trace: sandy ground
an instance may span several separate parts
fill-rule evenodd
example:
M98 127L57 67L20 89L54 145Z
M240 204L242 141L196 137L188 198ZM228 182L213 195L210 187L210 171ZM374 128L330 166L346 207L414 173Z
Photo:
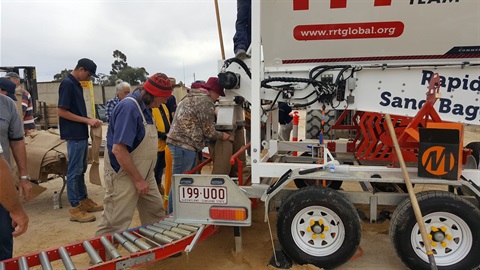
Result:
M276 269L268 264L273 250L267 223L263 222L264 209L262 204L253 211L253 225L242 229L243 243L243 252L237 253L234 249L233 227L221 227L218 232L196 246L190 254L157 262L151 265L142 267L142 269L229 269L233 270L254 269ZM29 231L14 241L14 256L19 256L65 245L93 238L98 221L82 224L69 221L69 207L65 193L62 198L64 209L53 210L52 196L55 191L60 191L62 182L60 178L40 184L48 189L33 200L24 204L26 210L30 218ZM388 236L388 221L380 224L362 223L363 229L361 246L355 258L337 269L343 270L358 269L391 269L395 270L406 269L395 253ZM104 188L88 183L89 197L98 202L103 202ZM469 127L466 132L465 143L472 141L480 141L480 128ZM72 258L78 269L88 268L88 258L83 254ZM275 213L271 213L272 235L276 244L277 240L275 229ZM320 269L310 265L295 265L290 269ZM140 226L138 216L135 216L132 227ZM59 263L54 265L54 269L62 269L63 265ZM98 219L101 213L96 213ZM103 166L103 159L100 164Z

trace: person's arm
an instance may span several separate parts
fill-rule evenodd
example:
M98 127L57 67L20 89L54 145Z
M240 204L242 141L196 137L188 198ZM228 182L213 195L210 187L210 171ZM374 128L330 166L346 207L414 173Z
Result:
M127 149L125 144L121 143L113 144L112 152L115 156L118 162L121 167L127 174L133 182L137 190L137 194L147 194L149 191L149 186L146 180L142 176L134 164L130 154Z
M209 139L218 140L227 140L230 136L230 135L224 132L217 131L215 128L215 110L213 106L213 105L208 104L204 104L201 108L202 111L199 113L200 121L201 126L202 124L202 129L205 137Z
M27 231L29 219L22 206L20 202L14 185L13 178L8 165L6 161L0 155L0 204L9 212L12 219L12 226L17 229L12 233L14 237L16 237L26 232Z
M111 114L113 110L113 103L111 98L110 101L109 99L105 105L105 117L107 122L111 121L110 120Z
M28 176L27 162L25 142L23 139L16 141L10 141L10 145L15 161L17 165L20 176ZM25 200L29 200L31 195L32 186L29 179L21 179L18 186L19 188L20 194Z
M94 127L98 127L102 125L102 121L98 119L96 119L84 117L74 114L68 110L59 107L57 111L58 116L66 119L71 121L83 123L87 124L90 126Z

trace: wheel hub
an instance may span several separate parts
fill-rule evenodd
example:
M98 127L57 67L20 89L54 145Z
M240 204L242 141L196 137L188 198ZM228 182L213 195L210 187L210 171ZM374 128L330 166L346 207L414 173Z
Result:
M321 219L317 220L313 219L310 219L309 224L311 225L307 227L307 232L311 233L312 240L313 239L317 239L317 237L319 237L323 239L325 238L324 232L329 230L329 227L324 225L324 221Z
M436 248L439 243L442 247L447 247L450 242L452 241L453 237L451 234L448 234L448 229L444 226L440 226L442 227L438 228L435 226L431 226L430 229L430 234L429 232L428 237L431 241L432 239L431 246Z

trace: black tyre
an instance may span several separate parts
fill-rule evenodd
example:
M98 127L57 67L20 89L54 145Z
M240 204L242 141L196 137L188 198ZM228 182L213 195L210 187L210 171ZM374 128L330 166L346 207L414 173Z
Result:
M480 249L480 210L471 203L452 193L441 191L427 191L416 194L429 237L431 242L435 260L438 269L473 269L480 266L480 257L478 253ZM390 227L390 237L396 251L401 260L411 269L431 269L424 245L410 200L406 199L397 207L392 216Z
M359 217L356 210L346 197L333 189L320 187L308 187L292 192L285 200L278 211L277 224L277 233L279 241L284 251L291 259L300 264L310 264L327 269L338 267L346 262L355 254L360 242L362 229Z
M472 155L474 158L476 162L477 166L480 165L480 142L472 142L468 144L467 143L466 148L473 150L472 151Z
M295 179L294 182L297 188L302 188L310 186L323 186L323 180L318 179ZM339 190L343 182L344 181L327 180L326 182L326 186L335 190Z
M321 127L321 123L322 117L324 117L324 139L347 138L351 137L351 131L347 130L333 130L332 127L335 123L338 117L342 114L343 110L326 110L325 116L322 116L322 111L318 109L313 110L307 110L306 114L305 137L307 139L318 139ZM345 122L348 122L346 119ZM344 123L342 124L348 124Z
M322 110L307 110L306 115L306 126L305 139L318 139L321 127L322 114ZM331 134L331 127L335 122L336 118L336 114L334 110L328 110L324 117L324 134Z

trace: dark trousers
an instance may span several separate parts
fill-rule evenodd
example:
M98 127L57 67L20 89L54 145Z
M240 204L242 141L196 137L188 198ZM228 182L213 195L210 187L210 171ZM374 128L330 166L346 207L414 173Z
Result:
M165 151L160 151L162 152L157 152L157 160L156 165L154 170L155 178L157 185L160 185L162 180L162 176L164 171L165 166L166 168L165 157Z
M233 38L234 46L234 54L240 49L247 50L250 45L251 41L251 0L237 0L237 17L235 26L236 32Z
M13 250L13 238L12 234L14 230L12 226L12 220L10 216L8 211L0 204L0 261L12 258Z

